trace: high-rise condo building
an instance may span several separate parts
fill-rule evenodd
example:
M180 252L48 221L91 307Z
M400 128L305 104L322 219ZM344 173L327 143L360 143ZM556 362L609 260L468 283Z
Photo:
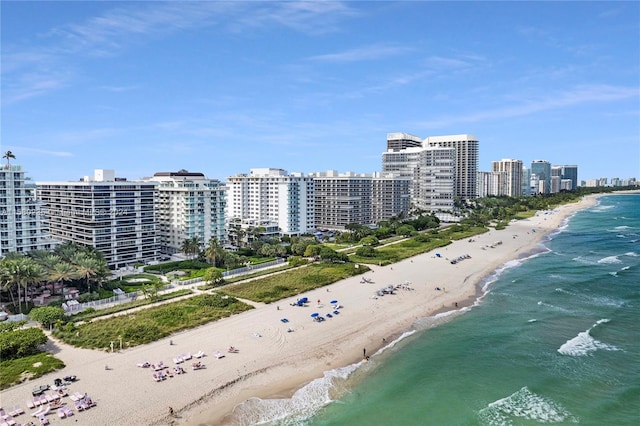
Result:
M372 188L373 194L371 198L372 202L372 220L374 224L378 222L400 216L407 217L410 211L410 206L411 202L410 195L411 178L404 177L393 173L374 173L372 180Z
M129 181L116 178L114 170L96 170L93 176L86 176L79 181L37 182L38 198L46 204L45 219L52 235L58 239L93 247L103 254L109 267L116 268L156 260L158 256L157 224L155 214L156 190L157 182Z
M504 187L505 185L505 192L497 195L504 195L512 197L517 197L522 195L522 160L506 159L492 162L492 172L506 172Z
M263 168L255 168L250 170L250 174L240 174L227 178L226 217L228 222L232 222L254 227L270 227L277 226L281 235L299 235L313 232L315 228L314 185L313 178L297 173L289 173L283 169Z
M48 229L42 218L44 204L35 200L35 187L22 169L20 165L6 165L0 166L0 258L11 252L24 253L34 250L50 250L55 246L56 240L48 233Z
M477 198L477 186L478 158L479 141L475 135L467 134L461 134L459 135L435 136L426 138L423 142L423 147L440 147L455 148L454 196L466 200Z
M373 189L372 174L357 174L350 172L340 174L336 171L331 170L324 172L310 173L309 176L313 178L315 191L315 221L317 228L344 229L346 225L353 223L364 225L369 225L373 223L373 208L372 203Z
M488 172L478 171L478 197L501 196L505 196L507 192L507 184L508 180L507 176L507 172L501 171L496 171Z
M531 195L531 184L530 186L531 178L531 170L523 165L522 170L522 176L521 181L522 189L521 191L523 196L527 196Z
M411 179L410 193L412 205L417 208L433 212L438 211L450 211L453 207L454 175L455 171L455 149L450 147L430 146L426 147L411 147L396 151L388 150L382 154L382 173L392 173L402 178Z
M226 239L225 226L225 186L218 180L206 178L204 174L182 170L175 172L159 172L143 180L157 183L158 200L156 207L160 252L169 255L181 252L182 244L186 239L197 238L203 247L214 237L223 245Z
M536 180L538 183L538 187L531 187L534 194L542 193L546 194L550 193L551 189L551 165L548 161L544 160L534 160L531 164L531 174L536 176Z
M560 165L560 175L563 180L567 179L571 181L571 186L570 190L573 190L577 189L578 183L578 165Z

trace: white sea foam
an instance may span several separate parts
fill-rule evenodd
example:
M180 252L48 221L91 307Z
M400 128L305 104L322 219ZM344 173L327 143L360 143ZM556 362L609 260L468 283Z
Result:
M624 225L620 226L617 226L613 229L619 231L621 230L624 230L631 229L631 227Z
M538 301L537 304L542 307L544 307L550 310L555 311L567 313L570 312L570 311L564 308L547 303L542 301Z
M516 259L508 261L500 267L496 269L493 273L484 279L482 287L483 296L489 292L490 285L499 279L502 274L508 269L518 267L527 260L534 258L542 254L542 253L551 251L545 248L545 251L533 253L529 256L525 258Z
M591 209L591 211L599 213L602 212L615 208L615 206L611 205L598 205Z
M602 349L610 351L616 351L621 350L614 346L599 341L593 338L590 334L591 330L600 324L609 322L609 319L601 319L591 326L588 330L581 332L575 337L565 342L557 351L562 355L575 356L585 356L599 349Z
M572 259L572 260L577 262L589 265L592 265L597 264L594 261L587 259L581 256L579 256Z
M332 401L330 392L338 383L342 382L365 361L325 372L322 378L316 379L295 392L291 398L285 399L268 399L252 398L236 406L232 415L232 424L237 425L254 425L281 422L288 424L295 424L311 417L323 407Z
M524 387L511 395L488 404L486 407L479 411L478 415L482 423L491 426L502 426L513 425L516 418L530 420L542 423L558 423L562 422L577 423L579 422L569 411L560 404L550 399L531 392L527 387Z
M526 322L531 323L533 323L539 321L536 319L530 319Z
M371 364L364 360L349 366L326 371L322 378L318 378L296 391L290 399L268 399L252 398L236 406L233 412L231 422L237 426L244 426L264 424L299 424L310 418L326 405L332 402L334 397L340 397L348 391L345 384L348 377L359 368ZM416 330L406 332L377 351L369 360L374 360L376 356L393 347L406 338L414 334ZM438 315L445 316L446 312Z
M573 292L569 291L562 288L556 288L555 291L556 292L570 295L574 296L576 294Z
M630 266L624 266L626 267L622 267L621 270L621 271L630 269Z
M634 257L638 257L639 255L637 253L633 252L628 252L624 253L625 256Z
M600 259L597 263L603 264L607 264L622 263L622 261L616 256L607 256L607 257Z

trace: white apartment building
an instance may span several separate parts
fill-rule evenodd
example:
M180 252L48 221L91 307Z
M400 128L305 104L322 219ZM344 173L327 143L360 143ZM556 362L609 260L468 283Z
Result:
M315 221L317 228L344 229L346 225L353 223L364 225L373 225L373 209L372 204L373 188L372 175L347 172L341 174L334 170L323 172L310 173L309 176L313 178L315 190Z
M477 198L477 189L478 155L479 143L476 135L466 134L458 135L434 136L426 138L423 142L423 147L440 147L455 148L454 196L465 200Z
M204 247L214 237L223 245L226 239L225 226L225 186L218 180L206 178L204 174L181 170L176 172L159 172L144 180L150 182L157 182L157 192L158 196L156 209L160 252L167 255L180 253L183 242L187 239L197 238Z
M410 211L411 201L410 190L412 179L392 173L381 173L375 172L372 177L372 195L371 199L372 205L372 221L374 223L400 216L407 217Z
M419 163L415 171L413 202L415 207L431 212L447 212L452 211L454 206L455 186L455 172L456 150L451 147L430 146L423 148ZM475 185L477 177L473 178ZM472 192L476 195L476 189Z
M382 173L392 173L401 178L411 179L410 193L411 197L411 203L414 207L431 212L440 211L449 211L453 209L455 164L456 152L455 148L435 146L412 147L396 151L388 150L382 154ZM474 182L478 181L476 176Z
M504 192L496 195L505 195L511 197L517 197L522 195L522 170L523 164L521 160L509 159L502 159L501 161L492 161L492 172L505 172Z
M57 242L48 232L47 226L42 220L43 203L36 201L35 196L35 187L22 169L20 165L6 165L0 166L0 258L11 252L24 253L34 250L51 250Z
M314 185L313 178L297 173L289 173L283 169L265 168L255 168L250 170L250 174L240 174L227 178L226 217L228 222L238 222L257 226L266 227L277 225L282 235L298 235L310 233L315 230L315 218Z
M103 254L110 268L116 268L156 260L158 256L157 225L155 214L156 190L157 182L129 181L116 178L114 170L96 170L93 177L86 176L80 181L37 182L38 199L46 204L44 217L51 234L58 239L93 247Z
M501 196L506 195L507 189L507 172L497 171L488 172L480 171L478 173L478 197Z

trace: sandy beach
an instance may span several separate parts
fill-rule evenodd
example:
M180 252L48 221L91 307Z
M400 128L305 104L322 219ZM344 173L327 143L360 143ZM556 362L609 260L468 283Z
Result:
M68 387L71 392L87 393L98 403L96 407L75 414L71 419L59 419L54 411L47 416L51 424L75 423L85 425L166 425L170 424L213 425L229 423L229 415L236 405L252 397L268 398L289 397L295 390L329 370L355 363L363 359L364 349L369 355L402 333L411 329L416 320L444 311L461 309L472 304L481 294L478 288L483 279L510 260L525 256L536 250L545 236L559 228L565 219L575 212L595 204L598 196L587 196L577 203L560 206L552 211L540 212L530 219L514 222L502 231L493 230L470 240L456 241L446 247L385 267L372 266L372 271L363 275L373 283L362 283L362 276L353 277L304 294L311 302L305 307L290 306L297 297L267 305L255 304L256 309L194 329L182 332L150 344L120 351L116 335L114 353L74 348L57 341L49 343L52 352L66 364L65 369L2 391L0 404L6 409L19 404L27 413L15 419L19 424L34 420L26 406L34 386L53 382L54 378L76 374L79 380ZM182 364L186 372L156 383L152 377L153 370L136 366L145 361L155 364L161 361L172 368L177 355L204 351L207 355L200 360L207 368L195 371L191 369L191 360ZM409 282L412 289L399 290L394 294L375 298L375 291L387 285ZM341 307L338 314L320 323L312 320L310 313L317 312L323 315L334 311L329 302L336 299ZM453 265L449 261L465 255L469 257ZM232 345L239 349L239 353L228 353L227 348ZM169 417L169 406L175 410L175 417ZM225 356L217 359L216 351Z

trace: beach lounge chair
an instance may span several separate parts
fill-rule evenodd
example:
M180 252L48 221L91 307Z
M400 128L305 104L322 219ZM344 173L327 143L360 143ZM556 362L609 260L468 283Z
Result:
M62 419L66 417L66 415L63 408L62 407L57 409L57 414L60 419Z
M4 421L11 417L9 414L7 414L3 408L0 408L0 420Z
M327 318L331 318L334 316L332 314L328 313L326 315Z
M181 355L181 356L185 361L187 360L191 360L192 358L192 354L190 353L188 353L184 355Z
M82 402L84 403L86 409L87 408L91 408L96 406L96 404L89 396L85 396L85 397Z
M20 416L18 415L24 414L24 410L18 405L17 405L10 410L9 410L8 414L13 417Z
M215 353L215 357L218 359L224 358L225 356L224 354L218 351Z
M64 412L66 417L69 417L74 415L74 414L73 410L66 405L62 407L62 408Z
M202 351L197 352L194 356L196 357L194 358L201 358L205 356L205 353Z
M286 318L282 318L280 321L283 323L287 323L290 321Z
M43 426L49 425L49 420L44 416L40 416L39 419L40 425Z
M238 353L239 351L238 349L233 346L230 346L227 351L229 353Z
M76 400L75 402L74 400L74 405L76 409L76 410L80 411L84 411L84 407L81 401L80 400Z
M41 405L40 407L37 411L31 414L32 417L37 417L45 415L49 412L51 408L49 404L45 405L47 406Z
M185 361L184 360L181 356L179 356L173 359L173 360L175 364L179 364Z
M31 400L27 400L26 402L26 406L30 409L34 409L35 407L35 405L32 398Z
M340 312L338 310L334 310L333 313L334 315L338 315Z

